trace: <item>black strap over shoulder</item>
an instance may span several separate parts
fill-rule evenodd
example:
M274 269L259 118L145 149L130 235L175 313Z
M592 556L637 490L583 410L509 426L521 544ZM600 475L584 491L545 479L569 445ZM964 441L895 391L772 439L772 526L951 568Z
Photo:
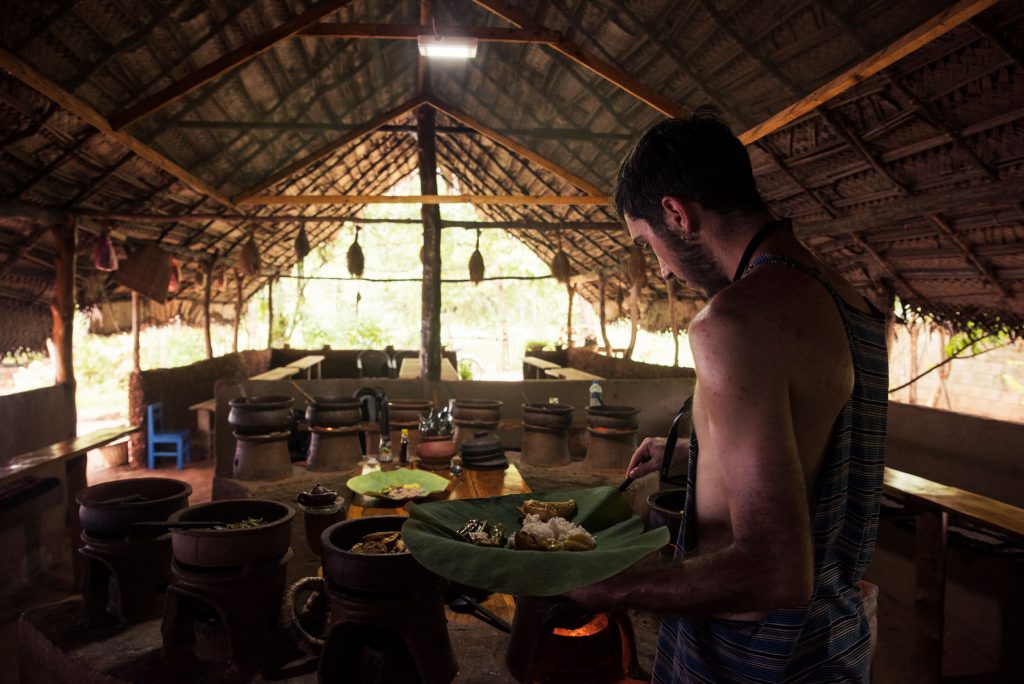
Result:
M674 453L678 438L680 424L684 416L690 416L693 397L691 396L685 400L674 419L667 437L662 461L660 477L661 481L672 484L686 484L686 479L685 475L680 479L678 478L674 479L669 476Z

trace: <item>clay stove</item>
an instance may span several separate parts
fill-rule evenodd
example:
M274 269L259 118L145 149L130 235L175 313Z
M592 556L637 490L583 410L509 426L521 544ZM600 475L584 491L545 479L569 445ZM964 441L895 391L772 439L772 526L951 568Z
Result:
M568 442L568 432L572 422L574 406L562 404L550 404L528 403L523 405L522 421L524 432L522 448L522 461L528 465L553 466L569 464L571 458Z
M163 604L163 596L170 579L171 542L166 529L144 527L135 523L151 523L164 521L171 514L187 505L192 489L188 483L168 478L139 478L105 483L84 489L77 495L82 545L78 550L82 558L82 592L86 613L93 617L109 615L124 625L139 622L158 616Z
M587 411L589 439L586 458L584 464L588 469L621 470L627 466L637 446L638 423L637 419L638 409L626 406L601 405L589 407Z
M359 425L362 415L362 404L359 399L348 397L317 397L307 405L306 418L311 436L307 460L308 470L325 471L336 471L345 469L359 462L364 457L359 437Z
M236 447L233 463L233 478L245 480L275 480L290 477L292 473L291 460L288 444L294 419L292 412L293 398L285 396L264 396L260 397L241 397L230 400L229 423L234 431Z
M325 530L323 537L325 588L331 603L330 622L319 665L320 682L355 681L371 684L398 682L429 684L448 684L457 674L457 666L448 635L443 599L444 582L416 562L411 554L365 555L351 553L346 550L372 532L400 529L405 519L401 516L375 516L338 523Z
M509 670L518 681L539 684L604 684L640 676L632 625L626 613L587 613L571 602L555 597L518 597L506 659Z
M194 657L204 661L224 663L241 672L254 672L266 665L278 621L279 609L287 578L287 566L292 556L290 545L291 521L295 512L286 505L272 501L247 499L218 501L190 507L171 517L175 522L204 521L238 524L248 519L262 519L263 523L255 526L233 528L193 528L172 530L172 583L168 590L162 633L165 650L175 657Z

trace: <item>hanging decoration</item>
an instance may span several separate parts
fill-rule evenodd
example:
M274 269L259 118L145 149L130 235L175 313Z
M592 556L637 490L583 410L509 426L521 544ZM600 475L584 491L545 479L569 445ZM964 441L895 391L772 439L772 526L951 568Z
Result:
M648 264L642 247L638 246L632 246L629 250L629 254L627 260L627 274L630 284L638 286L641 289L647 285L648 277Z
M243 274L249 277L255 277L259 275L261 267L261 259L259 249L255 241L255 229L250 231L249 238L242 248L241 253L240 265Z
M108 272L116 271L118 268L118 259L108 228L104 228L101 234L97 239L94 245L92 255L93 263L96 270Z
M484 260L480 251L480 244L481 230L477 228L476 243L475 251L472 254L469 261L469 276L471 281L476 285L483 281L485 273L485 265Z
M170 278L168 284L168 292L177 292L181 284L182 274L180 264L177 259L173 258L171 260L171 265Z
M357 291L355 301L355 317L358 322L359 315L359 306L362 299L361 292Z
M220 269L214 278L213 285L214 288L217 293L221 293L225 291L226 285L226 269Z
M347 265L349 273L356 278L363 277L365 261L363 251L358 242L361 226L356 226L355 238L347 253Z
M303 260L311 252L311 246L304 226L300 226L298 234L295 240L294 247L298 265L301 273Z
M568 257L563 249L561 236L559 233L558 238L558 250L551 263L551 273L559 282L568 284L572 274L571 267Z

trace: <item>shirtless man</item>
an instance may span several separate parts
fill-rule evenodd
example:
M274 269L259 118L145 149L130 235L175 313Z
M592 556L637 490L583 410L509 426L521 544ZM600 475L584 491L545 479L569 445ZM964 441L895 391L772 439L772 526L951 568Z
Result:
M664 613L653 681L691 682L866 681L869 667L869 631L857 585L873 551L883 476L887 374L884 317L794 237L787 222L775 221L759 198L746 149L718 119L701 116L663 121L647 131L621 165L615 196L616 206L635 242L655 251L664 278L675 277L709 299L688 329L697 377L693 406L686 509L675 562L655 569L631 571L569 593L569 597L592 608L625 607ZM665 439L646 439L632 458L627 476L635 478L660 469ZM673 457L683 462L687 454L681 443Z

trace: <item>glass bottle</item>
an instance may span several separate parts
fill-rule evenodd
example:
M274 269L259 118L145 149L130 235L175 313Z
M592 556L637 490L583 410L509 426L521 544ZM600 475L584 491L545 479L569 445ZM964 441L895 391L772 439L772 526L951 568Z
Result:
M399 462L402 466L408 464L409 460L409 431L406 427L401 430L399 458Z
M388 463L392 461L392 456L390 440L386 437L382 436L379 447L377 459L380 463Z

